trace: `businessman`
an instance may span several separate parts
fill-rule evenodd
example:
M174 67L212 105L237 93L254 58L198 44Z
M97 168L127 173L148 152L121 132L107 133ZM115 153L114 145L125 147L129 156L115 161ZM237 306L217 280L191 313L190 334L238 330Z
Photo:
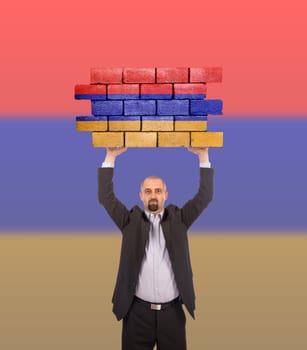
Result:
M129 210L116 197L113 190L113 172L116 158L127 150L123 148L107 148L104 162L98 170L98 190L99 200L122 233L122 245L117 279L112 300L114 312L118 320L123 320L122 335L122 350L152 350L156 344L158 350L186 350L186 319L182 303L194 319L195 297L192 277L192 271L189 253L187 230L212 200L213 194L213 170L209 161L208 148L187 148L198 156L200 166L199 189L195 196L180 208L172 204L165 206L168 194L165 182L158 176L149 176L142 182L139 196L144 205L142 210L138 205Z

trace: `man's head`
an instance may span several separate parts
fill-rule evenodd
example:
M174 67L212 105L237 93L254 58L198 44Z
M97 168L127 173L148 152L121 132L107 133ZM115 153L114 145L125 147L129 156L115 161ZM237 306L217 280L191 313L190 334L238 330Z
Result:
M166 185L162 178L155 176L149 176L142 181L140 192L140 198L144 205L144 209L155 214L161 212L164 208L164 204L168 197L168 193L166 190Z

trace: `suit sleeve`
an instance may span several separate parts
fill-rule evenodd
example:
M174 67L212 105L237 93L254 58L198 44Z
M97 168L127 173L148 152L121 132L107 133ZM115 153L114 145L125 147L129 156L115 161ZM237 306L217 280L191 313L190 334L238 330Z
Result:
M181 210L182 220L188 229L192 224L199 216L212 200L213 196L213 182L214 170L211 168L200 168L200 179L199 188L197 194L184 205Z
M113 184L113 178L114 168L98 168L98 195L99 203L103 205L109 215L121 231L128 221L129 212L125 205L119 201L116 197L114 193Z

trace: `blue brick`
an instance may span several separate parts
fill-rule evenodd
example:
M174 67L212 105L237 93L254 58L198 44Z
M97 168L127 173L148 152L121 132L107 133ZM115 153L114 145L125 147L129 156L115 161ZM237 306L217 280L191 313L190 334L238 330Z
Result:
M92 101L92 114L96 116L103 115L122 115L123 113L123 101Z
M188 115L190 116L175 116L175 121L207 121L207 116L203 116L199 115L200 116L193 115L195 116Z
M127 115L155 115L156 113L156 101L152 100L141 101L141 100L133 100L129 101L124 101L124 114Z
M140 97L141 99L146 100L157 100L161 99L161 100L165 99L168 100L172 99L173 95L171 94L141 94Z
M74 95L75 99L80 100L102 100L100 101L106 100L106 94L76 94Z
M220 100L192 100L190 109L191 115L200 115L209 114L218 115L222 114L222 101Z
M198 100L202 100L206 98L206 94L174 94L174 99L183 99Z
M152 116L142 116L142 120L145 121L173 121L174 119L174 117L172 116L162 116L154 115Z
M106 121L108 120L107 116L102 116L98 117L92 116L77 116L76 119L76 121Z
M187 100L158 100L157 103L157 114L160 115L188 115L189 113L189 101Z
M140 121L141 117L139 116L110 116L108 117L109 121Z
M138 100L139 98L139 94L108 94L108 100Z

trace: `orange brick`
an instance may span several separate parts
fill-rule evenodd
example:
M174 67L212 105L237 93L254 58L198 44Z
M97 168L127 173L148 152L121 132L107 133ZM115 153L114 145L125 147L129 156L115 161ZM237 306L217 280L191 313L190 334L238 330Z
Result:
M76 121L76 130L79 131L106 131L108 126L107 121Z
M223 147L223 132L208 132L204 131L206 132L191 132L191 146L194 147Z
M206 131L207 129L207 121L203 120L198 121L192 120L194 121L175 121L175 131Z
M122 132L93 132L92 135L92 141L93 147L123 147L124 145L124 133Z
M190 133L188 132L159 132L158 135L158 146L161 147L186 147L190 145Z
M142 131L173 131L174 129L174 124L173 120L164 120L160 121L156 120L143 120L142 123Z
M109 131L140 131L141 127L141 123L139 119L139 121L124 121L120 120L122 121L109 121Z
M125 147L157 147L157 133L155 132L125 132Z

